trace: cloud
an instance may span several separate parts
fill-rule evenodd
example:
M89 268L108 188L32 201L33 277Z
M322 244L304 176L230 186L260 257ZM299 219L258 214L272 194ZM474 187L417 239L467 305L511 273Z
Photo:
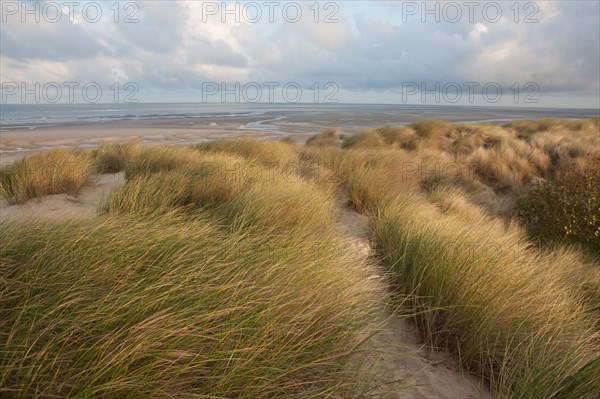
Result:
M536 82L543 93L592 95L600 90L600 53L597 33L600 28L600 5L596 2L572 1L536 3L540 6L535 15L539 23L524 23L523 19L532 10L520 9L519 22L514 21L514 11L504 4L502 20L492 23L479 11L470 22L465 12L459 21L449 22L442 17L438 24L430 17L425 23L421 14L403 16L402 2L340 2L334 16L340 22L325 24L322 20L326 10L321 9L317 23L309 3L303 3L303 18L294 24L278 17L273 23L266 20L266 12L258 23L230 18L224 24L219 13L207 20L203 14L203 2L188 1L162 2L138 2L137 24L114 23L109 17L93 25L78 17L75 25L63 20L59 23L21 23L19 16L10 16L1 28L1 53L2 80L15 79L32 82L48 79L112 82L116 79L129 79L153 92L196 89L205 81L246 82L298 82L307 86L315 82L336 82L343 88L357 92L396 91L406 82L497 82L506 87L516 83ZM105 16L112 17L111 11L105 8Z

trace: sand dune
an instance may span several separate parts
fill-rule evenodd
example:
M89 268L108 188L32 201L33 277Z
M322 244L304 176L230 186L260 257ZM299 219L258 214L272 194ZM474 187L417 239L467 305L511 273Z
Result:
M408 322L390 314L389 319L383 331L374 337L370 345L372 349L370 359L366 361L378 385L373 397L384 398L422 399L490 398L490 394L480 388L480 382L474 377L458 371L457 365L446 352L429 350L422 345L415 328ZM4 201L0 207L0 220L20 221L39 218L58 220L72 218L92 219L96 216L98 207L113 189L124 182L124 173L106 174L99 176L95 182L85 187L75 196L59 194L31 200L19 205L9 205ZM364 259L370 257L371 249L367 235L368 219L349 206L346 195L339 195L338 199L341 209L337 226L350 247L355 251L357 259ZM365 262L373 267L373 274L384 274L374 262Z

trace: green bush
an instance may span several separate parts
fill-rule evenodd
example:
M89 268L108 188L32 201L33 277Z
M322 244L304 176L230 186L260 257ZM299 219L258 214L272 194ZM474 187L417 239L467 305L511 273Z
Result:
M534 237L541 240L562 241L581 244L600 251L600 160L596 160L581 167L573 167L560 171L555 177L540 184L518 203L516 210L517 217L524 223Z

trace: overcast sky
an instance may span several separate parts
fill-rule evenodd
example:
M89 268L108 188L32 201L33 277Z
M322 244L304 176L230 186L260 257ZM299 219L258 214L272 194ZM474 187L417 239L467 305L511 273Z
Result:
M269 101L270 90L275 96L274 101L294 97L299 86L302 91L301 102L332 101L366 103L425 103L599 108L600 83L600 6L598 1L579 1L497 2L417 2L395 1L368 2L267 2L235 3L188 1L76 2L70 6L57 2L27 2L26 11L21 3L2 0L1 49L0 65L3 87L14 91L14 83L31 89L35 83L64 86L64 82L96 83L105 88L116 82L122 87L132 81L138 89L134 97L143 102L179 102L222 101L222 87L232 91L224 100L254 100L261 93L261 101ZM18 94L10 94L8 103L18 99ZM424 87L428 94L418 93Z

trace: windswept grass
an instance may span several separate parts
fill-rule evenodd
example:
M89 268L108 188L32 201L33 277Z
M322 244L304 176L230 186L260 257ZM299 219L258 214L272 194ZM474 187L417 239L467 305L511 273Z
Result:
M206 210L219 213L231 224L237 226L268 226L281 229L300 228L324 232L332 226L334 214L333 191L325 191L308 178L296 173L298 169L263 166L243 157L217 152L202 152L184 148L154 147L142 152L129 167L127 183L111 193L103 209L109 213L163 213L176 208L193 214Z
M11 203L23 203L30 199L48 195L65 193L75 194L87 183L93 178L93 166L88 157L74 151L61 148L44 153L36 154L17 161L13 164L3 168L0 172L0 196Z
M577 291L577 295L582 296L585 304L590 310L596 314L596 329L600 331L600 266L600 260L597 255L592 255L572 246L561 245L546 252L550 261L562 265L563 278L566 285Z
M474 170L476 174L483 182L488 184L496 190L505 193L513 193L517 195L522 195L526 193L526 187L528 183L535 175L535 169L531 163L525 158L517 156L512 150L498 151L479 148L469 156L467 161L474 166Z
M298 161L298 157L296 152L293 147L288 144L280 142L272 142L249 139L244 139L240 140L219 140L195 145L191 148L202 151L208 151L218 153L226 153L241 156L253 162L272 167L281 167Z
M329 128L322 131L322 132L309 138L306 143L306 146L313 147L338 147L342 137L340 129Z
M102 211L111 214L124 214L135 213L141 215L162 214L174 211L179 208L183 210L188 208L193 204L191 200L190 178L183 173L175 171L140 176L129 179L125 184L117 188L111 192L106 202L102 206Z
M484 219L470 218L466 221L463 215L444 214L417 195L399 197L379 208L373 219L377 247L386 263L394 272L396 284L406 292L414 293L413 311L420 313L417 323L424 337L435 346L448 348L456 354L465 368L482 375L488 380L495 396L521 398L595 398L600 380L600 362L597 332L591 316L582 305L584 299L566 284L564 278L567 265L545 258L529 247L528 243L516 234L499 230L498 226Z
M407 152L416 160L411 169L420 171L422 187L429 191L439 185L453 184L479 196L478 202L499 214L507 215L521 197L525 196L541 181L552 178L575 165L580 169L600 158L600 134L598 119L566 120L548 120L515 122L502 126L483 124L454 125L441 120L427 120L408 126L383 126L344 137L344 149L360 149L373 153L386 153L392 150ZM311 151L317 152L316 148L309 147Z
M367 130L348 137L344 141L342 147L345 148L375 148L382 147L386 146L386 142L384 141L383 137L376 132L372 130Z
M435 136L442 136L447 135L447 133L453 130L452 125L445 121L441 120L429 119L431 120L425 120L415 124L411 126L417 133L417 134L423 138L432 138Z
M125 172L126 179L133 178L142 175L159 172L165 172L179 170L191 166L197 166L201 164L201 157L199 153L191 149L166 146L154 146L145 148L138 154L126 165ZM207 164L205 168L211 168Z
M409 150L415 150L417 147L419 137L415 130L406 126L390 126L386 125L375 129L376 132L384 139L387 144Z
M549 196L536 196L537 190L559 180L566 187L558 214L569 208L567 227L595 243L595 172L600 152L599 120L519 122L503 126L450 124L442 121L426 121L407 127L383 126L344 138L335 130L327 130L310 139L307 146L256 140L224 140L187 147L107 145L86 154L62 149L26 158L0 173L2 196L12 202L62 192L76 193L95 173L125 171L126 182L110 193L97 218L91 221L27 221L0 224L0 343L0 396L92 397L315 398L365 397L368 380L360 363L362 343L379 329L388 292L359 255L351 251L335 230L338 189L370 220L376 254L388 272L389 289L402 300L403 311L414 315L418 329L427 344L450 351L463 368L487 381L495 397L522 399L596 399L600 382L600 258L584 248L559 244L536 246L510 210L517 200L540 201L533 223L548 215Z
M293 234L274 236L264 232L235 231L224 233L215 221L169 215L141 218L130 214L98 219L91 224L86 222L4 224L0 230L3 290L0 299L0 339L3 348L0 363L0 393L6 397L119 397L304 398L327 397L359 392L363 386L346 363L357 348L378 327L382 290L361 263L355 262L337 239Z
M559 173L562 166L552 161L552 153L521 139L502 127L452 126L439 122L428 122L414 128L422 138L414 152L382 146L358 149L310 149L302 156L321 161L330 160L356 208L370 217L377 250L390 273L392 288L415 297L406 303L416 315L417 328L430 345L451 350L465 369L482 376L489 384L495 397L513 398L596 398L600 381L600 353L597 317L599 297L598 259L575 248L536 248L529 240L525 229L509 217L500 219L494 215L493 208L509 210L518 195L527 195L533 180ZM592 164L587 154L575 154L584 165ZM365 135L358 135L349 142L359 143ZM477 204L488 202L485 210ZM471 169L461 170L466 163Z
M132 142L126 143L112 143L104 144L98 148L91 150L90 157L94 160L97 173L116 173L124 170L129 162L141 151L141 147L138 143Z
M354 135L346 137L343 142L342 148L366 149L382 147L395 148L400 148L410 150L416 150L419 140L419 136L414 129L410 127L400 126L382 126L375 129L365 130Z

